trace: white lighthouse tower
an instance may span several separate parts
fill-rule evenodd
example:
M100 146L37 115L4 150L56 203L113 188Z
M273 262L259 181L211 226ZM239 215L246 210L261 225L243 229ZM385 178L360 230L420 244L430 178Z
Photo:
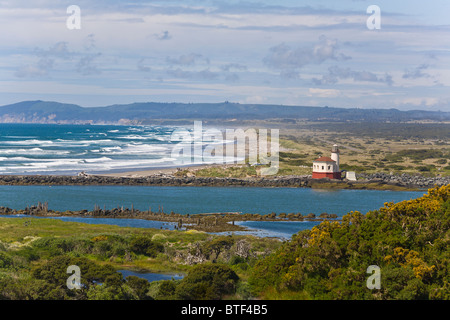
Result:
M337 144L335 144L332 146L331 159L334 160L336 162L335 165L335 172L339 172L340 171L339 166L339 149Z

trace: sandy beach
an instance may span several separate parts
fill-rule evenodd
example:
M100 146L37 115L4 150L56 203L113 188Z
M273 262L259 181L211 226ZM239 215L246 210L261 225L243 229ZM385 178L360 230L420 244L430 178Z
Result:
M162 175L172 175L179 170L189 170L193 171L202 169L206 168L217 167L227 168L237 166L237 164L202 164L204 165L183 166L167 168L159 168L143 170L139 170L139 169L123 172L107 173L95 174L96 176L119 177L137 178L153 176Z

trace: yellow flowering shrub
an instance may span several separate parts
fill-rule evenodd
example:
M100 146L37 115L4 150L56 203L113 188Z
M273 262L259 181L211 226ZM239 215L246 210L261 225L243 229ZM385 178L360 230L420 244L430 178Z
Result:
M393 249L393 255L389 255L385 256L384 260L388 263L395 262L406 268L406 267L411 266L413 270L415 277L422 280L425 276L430 276L435 268L435 265L429 266L419 257L419 253L417 251L413 250L406 249L401 247L398 247Z

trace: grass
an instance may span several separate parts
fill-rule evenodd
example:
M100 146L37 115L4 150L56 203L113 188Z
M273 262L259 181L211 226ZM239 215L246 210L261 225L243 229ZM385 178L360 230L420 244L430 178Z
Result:
M191 266L186 264L183 259L177 258L186 255L196 243L206 243L219 236L193 230L185 231L138 228L122 227L110 225L97 225L63 221L56 219L34 218L0 218L0 250L11 250L16 251L32 246L34 241L59 239L71 241L87 241L91 243L107 242L111 239L110 245L120 247L122 239L130 239L137 236L146 236L163 245L166 250L153 258L143 255L134 255L131 261L127 260L124 255L105 256L100 252L83 253L83 249L76 249L65 254L77 256L83 256L98 263L113 265L117 270L122 269L142 270L165 273L187 272ZM252 248L255 252L270 252L276 249L282 243L274 239L258 238L253 236L233 235L234 242L244 239L251 244ZM52 248L42 247L32 247L44 257L52 253L46 251Z
M449 141L450 129L450 124L379 123L375 124L367 123L321 123L306 122L299 124L280 127L280 139L279 168L277 176L296 175L312 175L312 161L321 156L330 156L332 144L337 143L340 147L340 156L341 170L369 173L384 172L395 174L421 174L427 176L450 176L450 145ZM229 177L240 178L259 177L260 167L255 167L244 165L220 166L196 170L184 170L177 174L181 176L194 175L198 177Z
M341 169L351 171L371 173L378 172L421 174L432 176L440 175L445 176L450 176L448 161L450 157L450 147L445 137L448 133L450 126L442 124L436 127L419 124L382 124L378 126L367 124L343 124L324 123L320 124L308 124L298 128L289 128L284 130L280 140L281 146L289 151L290 158L280 153L280 162L281 172L296 172L282 169L290 169L289 163L294 159L300 159L309 164L320 155L330 156L332 144L337 143L340 147L340 155ZM297 155L304 154L304 158Z

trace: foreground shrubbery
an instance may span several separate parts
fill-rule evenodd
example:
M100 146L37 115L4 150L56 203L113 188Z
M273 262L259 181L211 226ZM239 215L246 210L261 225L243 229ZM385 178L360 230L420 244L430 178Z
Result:
M450 186L431 189L422 198L398 203L386 203L384 207L364 215L358 212L350 212L339 222L324 222L310 230L301 231L290 240L278 245L275 252L270 241L253 241L253 248L244 240L236 241L235 237L219 236L199 238L189 233L180 233L184 238L166 239L165 235L104 234L68 237L47 236L35 239L27 244L15 245L0 242L0 299L168 299L211 300L228 298L241 299L253 298L286 299L450 299ZM188 256L204 261L192 267L186 267L187 275L181 280L169 280L150 283L146 280L131 276L124 279L110 263L116 264L147 261L161 261L174 264L181 263ZM68 265L77 265L81 268L82 290L71 290L67 289ZM381 289L367 289L367 267L375 265L381 268ZM266 251L262 258L254 253Z
M300 232L273 254L259 261L252 271L252 275L249 281L254 294L268 298L279 297L289 297L315 299L450 299L450 186L431 189L428 194L418 199L396 203L386 203L384 207L363 215L358 212L352 212L343 217L342 222L325 222L314 228ZM366 272L370 264L381 267L381 289L368 290L365 282L369 276Z
M186 300L218 300L227 295L231 295L235 293L239 278L235 272L228 266L221 264L200 264L191 269L186 277L179 281L167 280L162 282L159 286L156 298L162 300L173 300L177 299Z

